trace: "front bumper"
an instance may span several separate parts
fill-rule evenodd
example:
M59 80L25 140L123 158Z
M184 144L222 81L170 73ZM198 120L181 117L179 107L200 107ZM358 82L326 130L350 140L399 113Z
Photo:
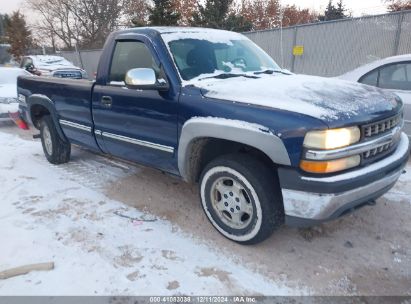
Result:
M373 200L381 196L392 188L402 173L410 155L409 138L402 132L400 141L395 151L389 156L377 162L362 168L338 175L329 177L314 177L302 175L298 170L291 168L279 168L279 175L286 218L286 224L293 226L304 227L311 226L326 221L334 219Z

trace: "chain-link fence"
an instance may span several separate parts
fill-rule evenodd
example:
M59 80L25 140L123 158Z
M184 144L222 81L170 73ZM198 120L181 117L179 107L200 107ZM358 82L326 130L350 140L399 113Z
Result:
M256 43L270 55L283 67L297 73L324 76L337 76L376 59L402 54L411 53L411 11L403 11L403 12L326 22L317 23L286 28L243 33ZM62 52L61 54L76 65L84 68L92 78L96 71L101 50L90 50L92 51L68 52ZM293 56L293 46L304 46L304 53L299 56Z
M277 61L283 67L297 73L324 76L337 76L376 59L402 54L411 53L411 11L402 12L376 16L369 16L365 17L297 26L283 29L278 29L245 33L246 36L255 42ZM303 55L293 56L293 46L304 46Z
M62 51L59 55L62 56L71 62L75 65L79 67L82 67L86 71L89 76L90 79L93 79L96 72L97 72L98 62L101 54L101 50L83 50L79 52L66 51Z

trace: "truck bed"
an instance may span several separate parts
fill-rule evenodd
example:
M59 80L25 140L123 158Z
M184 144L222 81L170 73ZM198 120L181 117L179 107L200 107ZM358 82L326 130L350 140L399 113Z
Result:
M87 132L80 134L71 128L64 125L64 121L68 121L79 124L88 128L93 129L92 111L91 112L92 102L92 93L94 82L86 80L80 80L64 79L45 77L30 77L24 76L18 78L18 93L26 96L27 100L36 96L36 95L45 96L52 102L65 135L69 138L71 142L82 144L94 149L99 150L92 132ZM26 118L30 118L25 114Z

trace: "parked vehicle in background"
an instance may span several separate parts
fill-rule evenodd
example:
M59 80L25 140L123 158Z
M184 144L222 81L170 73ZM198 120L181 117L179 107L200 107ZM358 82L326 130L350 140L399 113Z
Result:
M48 55L35 55L33 56L26 56L22 58L21 62L20 67L23 68L36 75L55 77L60 78L83 79L89 79L86 71L78 67L74 66L71 62L60 56Z
M71 143L149 166L179 176L189 183L198 183L203 210L211 223L223 236L243 244L258 243L269 237L274 230L285 223L296 226L308 226L334 219L371 202L388 191L399 178L409 157L409 139L402 131L403 121L402 116L403 104L397 96L372 87L342 80L292 74L282 69L264 51L243 35L226 31L196 28L137 28L116 32L110 35L101 56L95 82L39 77L19 77L18 91L24 101L19 109L39 130L45 156L53 165L70 161Z
M393 92L401 98L404 104L404 132L411 138L411 54L391 57L375 61L369 64L360 67L339 77L341 79L357 82L381 88Z
M22 69L18 68L4 67L0 67L0 121L10 120L9 113L13 113L18 112L18 107L19 103L17 93L17 77L25 75L28 76L31 74Z

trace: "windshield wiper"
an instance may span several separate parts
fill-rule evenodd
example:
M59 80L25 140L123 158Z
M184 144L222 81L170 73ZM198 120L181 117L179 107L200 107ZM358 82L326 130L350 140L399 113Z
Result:
M200 80L213 78L220 79L225 79L237 77L243 77L256 79L257 77L251 75L245 74L226 73L225 73L222 73L214 76L210 76L198 79Z
M266 74L271 74L269 75L276 73L278 73L286 75L292 75L288 72L283 70L279 70L267 69L268 70L254 72L255 75Z

